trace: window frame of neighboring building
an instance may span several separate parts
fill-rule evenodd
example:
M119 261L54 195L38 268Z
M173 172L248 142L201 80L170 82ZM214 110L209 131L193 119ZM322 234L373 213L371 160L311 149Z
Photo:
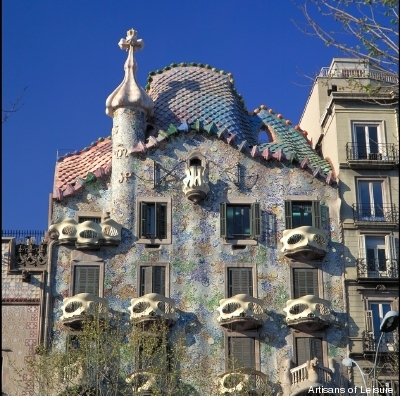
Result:
M172 240L171 234L172 234L171 226L172 220L172 202L171 198L165 197L138 197L137 200L137 235L137 239L136 243L152 245L171 244ZM154 209L155 213L154 215L155 223L157 220L157 205L165 205L165 238L157 238L157 236L153 238L146 238L142 236L144 227L143 222L144 222L142 210L144 210L144 204L154 205ZM156 228L156 222L153 226Z
M359 212L361 209L361 215L359 215L360 219L366 218L374 220L375 219L381 221L381 219L385 219L384 212L384 205L390 205L390 201L387 196L386 191L386 185L387 181L385 176L379 178L369 177L360 177L356 178L357 196L357 204L359 208ZM381 186L380 189L382 203L375 202L376 196L375 198L374 183ZM365 197L362 196L362 184L368 184L368 195L369 203L365 203ZM369 204L371 211L369 216L364 216L364 213L362 207L367 207ZM383 216L377 216L375 212L377 205L379 211L379 205L383 205L382 209L382 213L377 213Z
M251 284L252 292L251 294L247 293L253 297L257 298L258 291L257 290L257 278L256 265L254 264L244 263L240 263L238 264L232 264L226 265L225 274L225 295L229 298L235 295L241 293L232 294L231 296L230 289L230 270L241 269L250 269L251 271Z
M261 226L262 220L260 203L254 199L248 198L229 198L227 201L220 204L220 236L223 240L223 244L232 245L258 245L258 239L261 235ZM242 207L249 208L249 235L247 238L243 233L241 238L228 237L228 229L229 228L228 222L227 209L230 207Z
M231 367L230 344L230 339L233 338L249 339L250 338L254 340L254 370L260 371L260 349L259 332L253 331L238 332L232 331L225 331L225 368L226 372L232 371L235 369Z
M368 278L369 264L370 257L372 252L368 252L368 250L374 250L374 272L386 272L388 276L391 269L396 267L398 258L396 244L396 239L393 234L385 233L378 233L374 232L370 233L366 232L358 235L358 259L365 263L367 270L367 276ZM379 260L379 249L384 251L384 265L385 269L381 269L381 264ZM381 238L381 244L372 242L376 242ZM383 249L378 248L383 247Z
M351 121L352 135L352 141L355 145L354 157L358 160L374 160L383 159L382 154L379 145L385 142L384 130L384 126L382 121ZM371 140L370 135L375 134L372 130L370 134L370 129L376 127L376 146L371 151ZM359 143L359 136L361 133L361 128L365 129L363 134L365 142ZM362 144L365 143L365 154L360 152L359 144ZM374 139L375 135L371 138ZM381 156L379 157L379 153Z
M295 270L312 270L316 272L317 280L317 292L318 292L316 296L320 298L324 295L323 292L323 273L321 269L317 264L311 264L292 262L290 265L291 288L291 293L292 299L296 299L301 297L296 297L297 294L295 288Z
M328 367L327 344L326 340L326 336L324 332L304 333L299 331L293 332L293 359L295 363L295 368L304 363L298 364L298 348L297 339L302 339L306 338L315 339L320 339L321 341L322 362L319 361L319 364L325 367Z
M300 196L290 196L286 197L284 204L285 210L285 230L294 229L303 226L311 226L318 229L322 229L322 223L321 206L320 199L310 196L298 195ZM305 224L296 226L298 227L293 227L293 221L294 223L293 214L293 205L300 204L306 204L306 203L310 205L311 209L311 224Z
M158 267L163 267L164 269L164 297L169 297L170 289L170 267L168 262L140 262L137 267L137 295L141 297L142 296L149 293L142 294L142 286L145 281L143 281L142 272L144 267L149 267L153 268Z
M80 294L75 292L76 288L75 275L76 277L76 268L83 268L98 267L98 293L97 297L103 297L104 291L104 261L94 261L96 262L88 261L79 261L77 262L72 262L71 267L70 293L70 296L75 296L73 295ZM92 294L94 293L89 293Z

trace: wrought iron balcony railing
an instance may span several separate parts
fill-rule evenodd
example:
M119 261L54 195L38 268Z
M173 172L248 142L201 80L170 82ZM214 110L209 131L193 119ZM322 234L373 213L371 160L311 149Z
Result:
M363 351L365 353L375 353L381 332L362 331L362 335ZM396 345L398 345L398 338L399 336L397 331L390 333L384 333L379 348L379 352L396 352Z
M18 271L32 269L38 269L42 268L44 269L47 263L47 243L45 231L34 230L28 231L14 230L2 230L2 237L11 238L15 238L15 242L14 257L11 258L10 269Z
M357 278L376 279L374 278L385 279L398 279L398 260L382 260L376 259L358 258L357 261Z
M396 149L394 144L390 144L380 143L373 144L373 147L367 147L366 145L349 142L346 145L346 159L349 160L370 161L390 162L397 162L399 158L398 153Z
M398 223L398 210L395 204L385 204L377 203L375 204L352 204L353 212L353 217L355 222L385 222Z

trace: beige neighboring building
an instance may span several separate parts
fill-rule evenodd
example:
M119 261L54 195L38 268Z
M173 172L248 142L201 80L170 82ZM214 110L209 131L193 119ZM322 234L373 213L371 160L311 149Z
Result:
M349 355L367 374L373 365L379 333L380 322L388 310L399 310L398 265L398 198L399 194L398 173L399 150L398 145L399 130L398 117L398 78L371 63L347 58L334 58L329 68L323 68L314 83L300 122L301 129L307 131L316 151L331 163L338 185L341 203L340 216L344 249L341 253L344 261L348 332L349 339L348 348ZM394 387L393 392L398 394L398 374L391 369L398 363L398 358L394 359L393 333L383 337L379 350L378 375L381 386ZM362 386L362 380L359 371L354 367L349 372L350 385ZM361 86L382 87L376 94L368 94ZM365 378L371 381L372 374Z

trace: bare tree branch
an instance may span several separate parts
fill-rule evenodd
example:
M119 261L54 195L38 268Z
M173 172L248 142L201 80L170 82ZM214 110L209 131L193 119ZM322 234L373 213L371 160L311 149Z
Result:
M29 86L26 86L21 93L18 98L14 102L10 102L10 108L6 110L2 110L2 123L5 123L7 120L11 115L12 114L18 111L24 104L20 104L20 102L24 94L28 87Z
M366 59L390 69L393 73L398 75L399 48L398 39L398 0L305 0L301 5L294 1L305 17L306 27L301 27L298 22L292 21L303 33L317 37L328 46L333 46L348 55L358 58ZM331 31L329 27L324 25L323 18L328 18L341 24L341 28L336 31ZM351 44L356 39L360 44ZM322 18L317 18L318 13Z

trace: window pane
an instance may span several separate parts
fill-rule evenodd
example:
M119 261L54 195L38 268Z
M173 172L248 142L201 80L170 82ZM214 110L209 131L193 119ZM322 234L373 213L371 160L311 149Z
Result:
M311 202L293 202L292 205L292 227L295 228L303 226L312 226L312 206Z
M369 152L372 153L377 153L379 152L378 147L378 128L375 126L370 126L368 127L369 143Z
M249 237L251 233L250 222L250 205L243 206L233 205L228 205L226 212L227 220L228 238L244 238Z
M356 137L357 143L358 159L365 159L367 158L367 154L366 141L365 127L361 126L357 126L356 129Z
M360 203L364 205L368 205L371 203L369 187L369 182L359 182L359 193Z

